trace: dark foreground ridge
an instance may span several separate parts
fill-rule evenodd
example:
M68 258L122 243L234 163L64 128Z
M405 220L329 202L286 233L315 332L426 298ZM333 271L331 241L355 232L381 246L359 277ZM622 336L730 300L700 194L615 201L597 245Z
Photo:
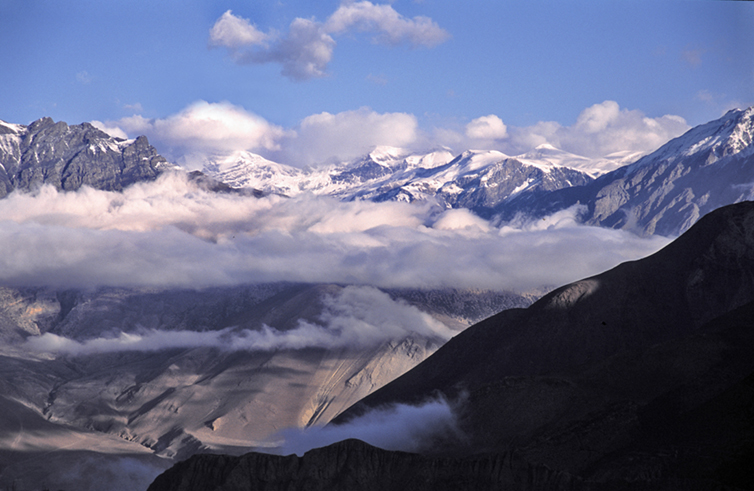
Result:
M187 491L191 490L220 491L274 490L303 491L402 491L406 490L427 491L461 491L523 489L572 489L578 479L561 472L555 472L543 466L532 466L507 454L484 455L471 458L450 458L430 457L409 453L382 450L355 439L350 439L308 452L303 456L280 456L254 452L238 457L211 455L197 455L173 467L158 477L147 491Z
M742 202L710 213L665 249L643 260L628 262L602 274L559 288L528 308L504 311L460 333L424 362L347 410L334 423L344 422L373 408L398 403L416 404L439 394L457 402L459 424L469 439L461 444L449 441L439 457L383 451L353 441L311 451L302 458L250 454L234 460L229 457L198 456L169 470L150 490L447 489L754 489L754 376L754 202Z

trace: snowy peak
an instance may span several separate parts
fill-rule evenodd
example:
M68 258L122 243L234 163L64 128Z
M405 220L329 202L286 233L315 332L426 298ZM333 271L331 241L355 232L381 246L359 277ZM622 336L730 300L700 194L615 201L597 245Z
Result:
M621 152L609 155L602 158L594 159L571 153L555 147L551 144L545 143L526 153L516 156L516 158L522 162L546 168L550 166L565 167L578 170L586 173L592 177L597 177L634 161L639 158L642 154L633 152Z
M408 153L408 152L400 148L388 146L378 146L365 157L375 162L380 163L385 163L389 165L404 158Z
M246 151L239 151L227 156L213 159L207 162L202 172L234 188L252 188L268 193L294 195L300 192L300 184L304 172L296 168L268 160L259 155Z
M678 158L696 157L704 159L704 165L713 164L722 159L728 159L734 157L745 158L754 154L754 147L752 143L754 139L754 106L744 110L737 109L729 111L721 118L692 128L684 134L670 141L651 154L637 161L630 166L629 172L641 167L661 161L673 161Z
M419 154L409 156L404 159L408 168L415 168L432 169L444 165L453 160L454 156L448 149L441 149L439 150L435 150L423 155Z
M4 135L20 135L26 132L26 128L22 125L9 123L2 120L0 120L0 138Z
M739 112L729 136L721 146L721 152L722 156L738 154L752 155L754 152L754 145L751 144L754 142L754 106L745 110Z

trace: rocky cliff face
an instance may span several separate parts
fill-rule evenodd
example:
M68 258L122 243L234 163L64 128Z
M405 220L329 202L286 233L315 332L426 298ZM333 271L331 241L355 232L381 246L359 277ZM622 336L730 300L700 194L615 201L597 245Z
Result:
M41 118L28 126L8 124L0 121L0 199L15 189L27 191L49 184L60 190L75 190L85 185L104 190L120 190L136 182L155 179L162 171L172 167L148 142L146 138L142 136L134 140L124 140L112 137L87 123L70 126L63 122L56 123L50 118Z

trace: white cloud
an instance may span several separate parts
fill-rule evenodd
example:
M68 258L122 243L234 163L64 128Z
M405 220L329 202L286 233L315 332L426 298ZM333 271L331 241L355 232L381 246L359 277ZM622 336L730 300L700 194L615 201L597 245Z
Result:
M288 35L281 40L267 52L261 53L250 53L247 60L251 62L277 62L282 64L282 74L294 80L299 81L325 76L327 65L331 61L335 42L327 33L323 31L320 25L312 20L297 18L291 23Z
M465 438L458 426L454 410L449 403L442 399L435 399L416 406L398 404L372 410L341 425L330 425L323 427L312 427L305 429L290 429L280 432L271 438L280 446L278 452L283 455L296 454L300 456L311 449L326 446L339 441L352 438L359 439L382 449L412 452L419 452L430 450L429 445L437 444L439 440L459 442Z
M240 64L280 63L283 75L295 81L302 81L327 75L327 67L332 58L336 43L332 36L354 30L377 33L375 41L394 45L407 43L413 46L433 46L447 40L448 34L427 17L404 18L389 5L375 5L367 1L353 3L343 3L324 24L311 19L295 18L286 34L265 33L256 28L249 20L233 15L229 9L218 19L211 29L209 43L210 47L225 47L234 61Z
M518 128L505 126L501 118L493 114L476 118L464 126L436 127L430 133L420 130L416 116L409 113L378 113L367 107L338 113L323 112L306 117L294 128L282 128L243 108L226 102L214 103L197 101L178 113L161 119L148 119L138 115L107 122L92 121L94 125L112 135L122 138L144 134L168 159L190 168L202 168L208 156L228 155L239 150L251 151L278 162L300 167L335 161L346 161L362 156L378 146L389 146L423 151L427 148L447 146L459 152L471 148L496 149L510 155L524 153L545 142L578 155L599 159L615 152L648 153L690 128L682 117L669 115L655 118L646 117L641 111L621 109L615 101L606 101L584 109L573 126L563 126L555 122L540 122L530 127Z
M472 234L486 233L490 232L490 226L489 222L475 215L470 211L466 209L452 209L444 212L437 221L433 224L433 228L439 230L445 230L454 231L458 233L462 233L466 232Z
M227 47L233 49L249 45L264 45L269 35L260 31L246 19L232 15L232 10L228 10L218 19L211 29L209 42L211 47Z
M507 127L499 117L493 114L481 117L480 117L471 121L466 127L466 135L468 138L482 140L492 140L503 139L507 137Z
M404 17L394 10L392 6L387 4L376 5L368 1L350 3L343 3L328 19L325 24L325 28L329 33L338 34L354 29L363 32L374 32L378 34L373 41L395 45L406 43L416 46L432 47L441 43L449 38L449 34L428 17L420 16L409 19Z
M89 123L113 137L126 139L129 137L124 130L117 126L111 126L105 123L95 120L94 120Z
M50 333L28 338L24 346L31 351L79 356L92 354L134 351L147 352L178 348L193 348L208 347L231 351L267 351L312 348L373 348L389 341L401 340L416 335L445 343L454 333L446 326L425 313L401 300L394 300L387 294L373 287L357 286L347 286L337 293L324 298L322 313L316 322L300 320L296 329L279 330L272 326L264 326L259 330L236 330L231 328L215 331L175 331L143 330L139 332L122 332L115 336L77 341Z
M377 113L368 108L334 114L326 112L306 117L296 129L297 137L289 139L282 153L282 159L293 165L308 165L325 161L329 159L348 160L364 154L377 146L405 147L411 144L417 139L418 133L416 116L405 113Z
M0 202L0 246L4 252L0 260L0 282L9 285L46 285L58 287L135 286L196 288L276 281L370 285L381 287L463 287L493 289L525 289L547 285L559 285L609 269L619 263L645 256L669 242L661 237L640 238L628 232L578 225L566 215L553 215L556 225L543 229L523 224L512 224L501 234L498 229L457 209L440 213L430 204L348 202L304 194L290 199L272 196L259 199L206 193L172 173L152 182L131 186L122 193L97 191L87 188L65 194L47 186L32 195L15 193Z
M227 154L239 150L257 151L278 149L280 140L291 133L240 107L227 102L211 103L204 101L197 101L178 113L162 119L147 119L137 115L106 123L91 122L96 126L112 135L122 137L127 133L134 136L143 134L168 157L181 163L191 163L182 161L194 157L203 166L203 156L218 154Z
M312 20L299 18L293 20L286 35L282 36L276 33L266 34L258 30L246 19L235 16L228 10L215 24L211 30L209 43L211 47L227 47L232 59L239 64L253 64L278 63L282 65L282 74L296 81L300 81L325 76L327 65L331 61L335 42L329 34L323 30L322 25Z
M582 111L574 125L565 127L555 122L540 122L530 127L511 129L509 143L512 153L524 152L542 143L548 143L558 148L580 155L591 157L603 157L612 153L624 151L648 153L655 150L668 141L689 129L685 120L679 116L669 115L653 118L646 117L640 110L621 109L617 102L608 100L590 107Z

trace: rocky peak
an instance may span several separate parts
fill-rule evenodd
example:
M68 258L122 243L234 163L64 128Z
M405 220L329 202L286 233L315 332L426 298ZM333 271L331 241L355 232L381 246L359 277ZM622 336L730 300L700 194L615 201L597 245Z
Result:
M132 141L112 137L89 123L70 126L64 122L54 122L50 117L44 117L28 125L0 125L3 134L8 135L0 143L0 198L17 189L27 191L48 184L60 190L75 190L85 185L104 190L120 190L129 185L144 180L153 180L163 171L171 167L167 162L149 143L146 137L141 136Z

